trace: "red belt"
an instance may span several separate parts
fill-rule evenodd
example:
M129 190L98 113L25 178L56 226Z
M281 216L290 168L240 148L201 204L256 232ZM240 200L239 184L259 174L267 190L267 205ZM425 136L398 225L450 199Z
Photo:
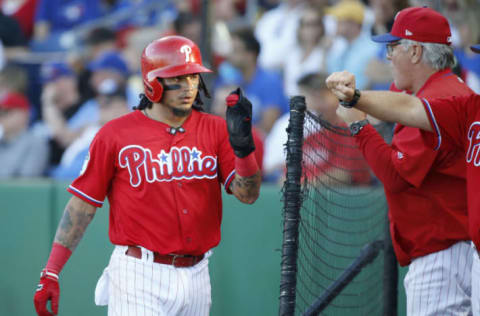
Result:
M162 255L157 252L153 252L154 257L153 260L156 264L157 263L172 265L176 267L190 267L195 265L199 262L204 258L204 254L199 256L187 255L172 254ZM138 259L142 259L142 252L140 247L134 246L129 246L125 254Z

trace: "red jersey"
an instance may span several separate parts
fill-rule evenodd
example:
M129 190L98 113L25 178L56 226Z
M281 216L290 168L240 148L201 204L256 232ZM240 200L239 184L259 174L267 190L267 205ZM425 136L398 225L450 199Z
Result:
M148 118L140 111L136 111L109 122L99 130L90 147L88 158L80 176L69 186L68 191L83 200L97 207L101 207L106 196L110 205L109 236L112 243L118 245L139 245L162 254L173 253L199 255L216 246L220 240L220 226L222 214L221 182L227 190L234 176L234 155L229 142L225 119L193 110L183 125L183 130L172 134L168 125Z
M435 141L435 134L397 124L395 127L391 147L390 159L397 174L410 185L401 190L394 190L385 185L385 192L389 207L390 230L394 249L400 265L404 266L409 264L412 259L445 249L461 240L469 240L467 225L466 185L465 176L465 167L461 152L446 146L439 150L435 150L432 145ZM433 73L417 93L418 97L438 97L450 95L470 95L474 93L449 69Z
M438 137L439 146L440 150L445 147L456 147L461 149L465 155L461 162L466 163L468 208L469 218L469 234L477 249L480 249L480 201L477 184L480 180L480 95L471 95L469 96L455 96L443 99L423 100L426 111L433 129ZM450 185L449 189L454 189L453 185ZM447 194L451 194L449 190Z

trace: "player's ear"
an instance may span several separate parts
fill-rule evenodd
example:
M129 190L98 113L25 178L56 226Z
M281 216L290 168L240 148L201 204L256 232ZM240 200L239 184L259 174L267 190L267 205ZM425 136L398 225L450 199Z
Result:
M422 58L423 50L423 46L421 45L412 45L409 52L411 61L413 64L417 64L421 62Z

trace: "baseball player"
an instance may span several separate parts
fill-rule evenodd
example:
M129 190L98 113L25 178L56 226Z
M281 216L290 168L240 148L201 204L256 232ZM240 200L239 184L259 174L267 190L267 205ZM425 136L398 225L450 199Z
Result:
M258 197L261 178L255 155L251 131L251 105L238 88L227 97L227 120L202 112L200 91L209 96L200 74L212 72L203 66L199 49L191 40L178 36L169 36L151 42L144 50L141 58L144 94L136 111L109 122L100 129L92 143L81 174L67 189L73 196L68 203L58 227L48 262L42 271L39 286L33 298L38 315L58 314L59 288L58 275L81 239L97 208L102 206L104 199L108 197L110 208L109 238L115 247L109 263L96 286L95 300L98 305L108 305L108 315L209 315L211 297L208 261L211 251L220 242L220 226L222 214L221 184L243 203L252 204ZM47 303L50 299L52 312L48 311Z
M327 80L327 84L345 106L354 107L385 121L394 121L407 126L417 127L435 133L437 142L430 144L438 150L445 148L455 148L464 152L466 163L466 169L468 216L468 223L469 235L477 250L480 245L480 200L477 183L480 178L480 96L475 94L432 99L417 98L403 93L372 91L360 91L355 88L355 80L353 75L345 71L331 74ZM472 274L472 293L471 298L473 315L480 315L480 261L476 250L473 255ZM346 112L341 114L345 119L350 120L358 115L357 110L341 108L338 112ZM452 299L448 290L441 293L441 297L436 297L438 303ZM459 265L466 264L463 262L457 262L458 258L451 252L452 264ZM448 314L463 315L462 310L457 310L452 307ZM452 183L444 193L449 196L454 188ZM480 44L471 47L474 52L480 53ZM438 262L428 262L427 264L438 266ZM440 281L436 276L432 275L432 281ZM437 221L436 217L425 221ZM451 227L451 223L446 223L447 227Z
M436 151L430 144L435 142L435 134L415 128L396 124L391 146L387 144L365 118L365 114L358 111L344 118L356 135L355 139L365 158L378 178L382 181L389 207L390 234L397 259L401 266L410 265L404 280L407 303L407 315L446 315L453 310L464 315L471 313L471 272L473 252L468 234L465 168L462 151L455 146L443 146ZM453 51L450 45L451 34L448 20L439 13L427 7L412 7L400 11L396 16L391 33L374 36L373 41L387 43L387 58L391 61L394 83L391 89L407 91L419 97L432 98L452 95L467 96L475 93L451 71L454 61Z

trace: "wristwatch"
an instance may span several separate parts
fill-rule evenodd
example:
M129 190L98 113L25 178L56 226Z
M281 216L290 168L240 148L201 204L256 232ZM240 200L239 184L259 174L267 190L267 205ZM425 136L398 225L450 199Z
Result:
M357 88L356 90L355 88L354 93L352 100L349 101L339 100L339 102L343 107L350 108L354 107L358 101L361 95L360 91Z
M362 129L365 125L369 124L369 122L367 119L363 119L365 120L356 121L350 124L349 128L350 130L351 135L354 136L358 134Z

